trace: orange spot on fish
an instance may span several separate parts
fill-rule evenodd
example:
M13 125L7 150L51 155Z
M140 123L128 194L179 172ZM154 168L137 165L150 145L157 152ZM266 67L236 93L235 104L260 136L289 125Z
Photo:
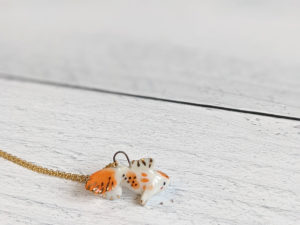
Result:
M134 172L130 171L128 171L126 175L127 179L131 185L131 186L133 189L137 189L141 186L140 185L136 178L136 174Z
M147 188L148 190L152 190L153 189L153 185L149 185Z
M169 176L162 172L158 170L156 171L162 176L168 179L169 179Z
M143 189L144 190L146 190L146 186L144 184Z
M148 175L145 173L141 173L142 176L146 177Z
M141 179L141 182L145 182L143 183L149 182L149 179L145 178Z

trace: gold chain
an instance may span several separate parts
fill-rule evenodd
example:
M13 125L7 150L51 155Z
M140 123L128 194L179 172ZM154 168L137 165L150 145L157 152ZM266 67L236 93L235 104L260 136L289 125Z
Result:
M89 176L88 175L84 175L69 173L64 172L50 169L45 168L34 164L10 154L0 149L0 157L1 157L14 163L28 169L41 174L48 174L46 175L62 178L68 180L76 181L77 182L84 183L88 180Z

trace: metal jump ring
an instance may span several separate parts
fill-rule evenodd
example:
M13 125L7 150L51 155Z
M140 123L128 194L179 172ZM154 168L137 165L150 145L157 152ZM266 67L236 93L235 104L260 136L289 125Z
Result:
M131 162L127 154L123 151L118 151L114 154L113 159L114 163L116 163L116 158L117 154L122 153L125 155L129 164L129 167L131 167Z

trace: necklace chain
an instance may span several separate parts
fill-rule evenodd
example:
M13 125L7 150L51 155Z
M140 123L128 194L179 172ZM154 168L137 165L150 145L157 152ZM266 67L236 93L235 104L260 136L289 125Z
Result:
M8 153L0 149L0 157L1 157L16 164L33 171L41 174L45 174L51 176L58 177L63 179L70 180L82 183L84 183L88 180L89 176L87 175L76 174L59 171L46 168L34 164L22 159Z

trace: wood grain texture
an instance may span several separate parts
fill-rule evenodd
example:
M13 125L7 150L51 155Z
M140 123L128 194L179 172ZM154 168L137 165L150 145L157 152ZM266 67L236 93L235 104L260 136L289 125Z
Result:
M81 85L130 93L198 103L215 105L299 117L300 113L300 48L298 43L300 38L300 20L298 11L299 3L286 3L263 1L239 4L235 1L213 3L209 1L194 2L178 1L167 2L155 1L148 2L134 1L114 1L107 3L99 1L71 2L67 0L59 1L43 2L32 0L25 3L21 1L8 1L0 7L0 72L40 79Z
M164 224L262 224L295 225L300 223L300 126L299 122L194 107L81 91L0 80L0 147L27 160L50 168L79 173L89 174L103 167L112 160L113 153L118 150L126 151L132 159L143 157L152 157L156 159L156 166L167 173L172 179L170 187L163 193L152 198L146 207L141 207L132 193L125 193L120 200L112 201L102 199L86 191L83 185L34 173L4 160L0 158L0 212L1 224Z

